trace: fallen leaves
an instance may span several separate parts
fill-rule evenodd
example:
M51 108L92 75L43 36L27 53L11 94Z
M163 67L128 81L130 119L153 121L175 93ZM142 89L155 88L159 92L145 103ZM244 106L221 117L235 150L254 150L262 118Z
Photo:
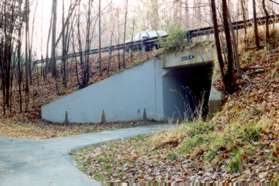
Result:
M28 119L20 118L16 117L10 118L4 118L0 119L0 135L1 135L13 138L17 138L40 139L45 139L57 137L62 137L87 133L97 132L107 130L111 130L130 127L134 127L144 125L144 123L140 122L113 123L101 124L84 124L66 125L50 123L37 119L33 121L29 121ZM151 124L153 123L149 123L149 125Z
M274 144L272 144L272 154L273 156L278 158L279 160L279 140L278 142L274 142Z
M99 173L103 175L103 179L108 181L137 182L159 181L160 182L178 182L193 181L197 182L220 181L246 181L250 182L255 181L259 181L264 182L270 180L275 180L279 178L279 165L278 161L279 155L279 76L274 76L274 63L266 52L260 51L259 57L260 61L256 61L242 65L245 70L242 78L239 82L240 89L233 95L228 97L222 111L215 116L212 121L215 125L215 134L224 132L227 126L229 129L233 122L240 123L242 127L249 123L256 124L264 127L261 133L258 141L245 146L242 140L238 139L229 148L228 145L219 147L219 141L214 145L218 147L218 152L211 151L219 156L206 164L203 160L206 148L202 147L191 150L191 156L186 154L177 154L175 150L178 149L187 135L182 126L175 130L148 137L144 136L103 145L97 148L99 153L91 153L97 150L93 146L79 154L83 161L79 161L80 163L85 162L91 167L88 170L94 178ZM226 170L226 164L232 153L235 148L243 148L245 153L239 158L242 162L241 167L242 171L238 173L228 173ZM95 161L101 156L107 160L114 159L112 166L112 171L109 170L100 163ZM278 59L279 53L275 51L276 53L272 55L272 59ZM236 135L233 127L230 135ZM220 82L217 82L218 87L221 88ZM210 137L214 138L214 134Z

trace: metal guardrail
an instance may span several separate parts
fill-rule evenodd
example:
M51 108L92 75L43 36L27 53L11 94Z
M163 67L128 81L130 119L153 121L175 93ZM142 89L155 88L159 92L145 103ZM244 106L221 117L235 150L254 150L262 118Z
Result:
M154 46L158 45L159 40L162 39L166 38L168 36L164 36L160 38L157 37L151 38L144 40L129 42L122 44L115 45L101 48L101 52L103 53L107 52L108 53L119 50L127 50L144 49L148 46ZM205 27L203 28L195 29L186 31L185 34L185 38L189 41L193 40L191 39L193 38L208 35L210 35L214 33L214 28L212 27ZM67 55L63 57L67 59L68 59L80 56L81 54L86 55L91 55L98 54L99 50L100 49L91 49L89 50L80 52L70 53ZM253 19L249 19L251 20L234 22L233 21L232 26L234 30L238 30L242 29L246 26L247 27L249 27L253 25ZM273 15L269 16L269 24L274 23L278 23L279 21L279 14L275 14L277 15ZM257 19L257 23L260 25L264 25L266 21L266 17L261 17ZM51 59L52 58L45 58L47 59L33 61L34 64L42 63L47 61ZM57 55L56 60L62 60L63 56L58 56ZM223 31L223 27L219 25L219 31Z

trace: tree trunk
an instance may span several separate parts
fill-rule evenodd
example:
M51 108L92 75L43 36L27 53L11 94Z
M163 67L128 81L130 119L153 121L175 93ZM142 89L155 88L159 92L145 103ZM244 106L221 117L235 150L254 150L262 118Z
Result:
M101 60L102 56L101 51L102 43L102 39L101 35L102 37L101 28L102 28L101 25L101 0L99 0L99 12L98 10L99 16L99 27L98 25L99 33L99 55L98 59L99 67L99 72L102 77L102 58Z
M246 4L246 0L241 0L241 6L242 18L244 22L244 36L245 48L247 44L247 22L246 24L247 18L247 12L248 12Z
M26 0L25 4L26 12L25 16L26 20L25 33L25 111L28 111L29 103L29 62L30 64L29 58L30 60L29 53L30 55L29 50L29 0Z
M265 13L266 19L265 18L266 24L265 22L266 32L266 44L268 44L269 38L269 15L266 5L266 0L262 0L263 9Z
M229 94L233 93L235 84L234 81L234 63L233 50L231 36L228 19L229 19L228 9L226 0L222 0L222 5L223 23L225 36L227 49L227 70L225 74L225 79L226 89L225 91Z
M123 61L123 67L125 70L126 66L126 40L127 24L128 8L128 4L129 0L126 0L125 12L124 23L124 31L123 44L124 42L123 57L122 55L123 59L122 59Z
M51 54L51 62L52 72L52 76L56 79L57 74L56 69L56 34L57 18L57 0L53 0L52 15L53 15L52 32L52 37Z
M17 57L17 62L18 84L18 88L19 100L19 104L20 114L23 110L22 97L22 79L21 62L21 40L19 39L18 40ZM20 27L18 33L19 37L20 39L21 37L22 32Z
M216 7L215 0L210 0L212 19L214 30L214 35L216 48L218 63L219 61L220 70L223 81L224 83L224 62L222 54L221 44L219 34L218 22L217 17Z
M159 15L159 9L158 0L150 0L151 6L150 5L151 11L150 9L151 13L151 18L150 16L151 22L151 28L154 30L158 30L159 28L159 24L160 20Z
M255 42L257 49L260 49L260 42L258 30L257 19L257 11L256 4L256 0L253 0L253 18L254 28Z

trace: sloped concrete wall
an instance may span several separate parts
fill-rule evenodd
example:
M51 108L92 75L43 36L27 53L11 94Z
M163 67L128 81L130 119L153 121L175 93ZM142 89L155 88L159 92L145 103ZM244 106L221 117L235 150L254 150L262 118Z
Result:
M48 121L61 123L65 121L65 114L67 111L69 122L76 123L97 123L101 121L102 110L106 113L106 118L108 122L117 121L127 121L141 119L145 108L148 118L158 120L164 119L163 108L162 77L164 70L162 69L160 60L155 58L145 63L124 71L109 78L64 97L42 107L42 118Z

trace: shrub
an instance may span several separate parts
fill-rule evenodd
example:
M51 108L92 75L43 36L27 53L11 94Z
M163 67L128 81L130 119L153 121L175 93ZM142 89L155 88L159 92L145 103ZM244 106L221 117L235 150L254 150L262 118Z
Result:
M186 42L185 41L185 31L181 28L177 26L171 26L169 30L168 28L168 37L160 41L160 46L164 48L167 51L178 51L184 48Z

